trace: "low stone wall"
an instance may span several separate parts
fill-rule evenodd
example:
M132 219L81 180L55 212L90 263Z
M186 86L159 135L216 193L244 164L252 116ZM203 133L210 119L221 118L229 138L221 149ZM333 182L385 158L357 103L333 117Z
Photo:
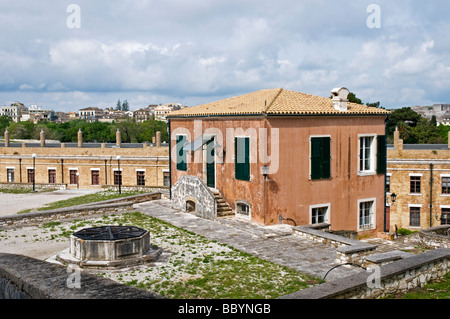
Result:
M48 184L36 183L35 186L35 190L39 191L40 190L65 190L66 188L66 184L55 184L57 183ZM31 190L33 189L33 185L28 183L0 183L0 188L5 189L24 189Z
M429 251L409 257L381 266L370 269L366 272L362 272L351 276L334 280L281 297L280 299L371 299L386 297L388 295L406 291L416 287L422 287L427 283L444 277L450 270L450 249L444 248Z
M445 248L450 248L450 225L443 225L425 229L420 231L418 235L421 245L431 248L438 248L436 247Z
M20 255L0 253L0 299L160 299L164 298L155 293L121 284L105 278L78 271L55 264Z
M40 211L6 216L0 217L0 227L12 227L37 225L52 221L57 221L63 219L79 219L91 216L118 214L124 213L133 210L133 205L136 203L159 199L161 198L161 193L156 193L142 194L119 198L88 204L86 204L64 208L45 211Z
M376 250L377 246L372 244L364 243L357 240L320 230L302 226L293 227L293 235L306 238L310 240L317 241L337 248L336 257L337 261L342 264L351 263L362 265L366 265L366 257L371 254Z
M169 194L169 187L149 186L121 186L121 191L124 192L136 192L134 191L143 192L149 192L147 193L156 192L165 193ZM118 189L118 186L113 186L109 185L107 186L102 186L102 189L107 190L116 191L117 193Z

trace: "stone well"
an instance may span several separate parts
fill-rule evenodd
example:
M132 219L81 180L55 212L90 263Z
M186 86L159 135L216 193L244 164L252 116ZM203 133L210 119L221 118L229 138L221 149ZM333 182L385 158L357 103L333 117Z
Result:
M150 232L146 230L133 226L103 226L83 229L75 233L70 236L70 248L58 254L56 258L60 261L69 264L74 264L84 268L115 268L126 267L154 261L158 258L162 251L160 248L150 245Z

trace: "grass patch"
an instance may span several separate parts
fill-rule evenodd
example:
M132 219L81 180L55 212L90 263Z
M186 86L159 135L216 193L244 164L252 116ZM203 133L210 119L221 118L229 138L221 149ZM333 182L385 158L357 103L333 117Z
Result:
M0 193L15 194L19 194L32 193L32 189L27 188L23 187L18 187L16 188L0 188Z
M121 283L153 291L169 298L180 299L225 299L229 298L238 299L267 299L276 298L314 285L323 282L321 279L300 273L293 269L267 261L175 226L155 218L136 212L112 216L105 216L97 220L83 221L75 221L68 225L51 225L52 233L53 238L64 237L73 232L85 227L105 225L131 225L150 230L151 244L163 249L163 259L150 266L142 266L124 271L105 272L100 275Z

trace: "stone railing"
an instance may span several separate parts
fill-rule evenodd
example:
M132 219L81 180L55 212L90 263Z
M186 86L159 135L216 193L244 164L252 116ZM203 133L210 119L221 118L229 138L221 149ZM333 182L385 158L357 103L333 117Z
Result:
M142 194L124 197L98 202L45 211L39 211L0 217L0 227L11 227L37 225L47 222L64 219L77 219L92 216L118 214L133 210L133 205L136 203L159 199L161 198L161 193L156 192L154 193Z
M108 279L83 272L76 271L59 265L20 255L0 253L0 299L162 299L163 297L155 293L121 284Z
M325 231L318 230L303 226L293 227L293 235L306 238L310 240L317 241L337 248L336 255L337 261L342 264L349 263L364 265L366 257L374 252L377 247L376 245L365 243L346 237L338 235Z
M282 297L279 299L349 299L353 298L370 299L380 298L401 292L405 292L410 289L418 287L422 287L427 283L444 277L450 270L450 249L444 248L429 251L370 269L366 272L361 272L351 276L334 280L309 288Z
M184 175L172 186L172 203L175 208L186 212L186 202L189 200L195 202L195 215L204 219L215 220L217 217L217 202L215 197L211 190L208 188L200 178L194 176Z

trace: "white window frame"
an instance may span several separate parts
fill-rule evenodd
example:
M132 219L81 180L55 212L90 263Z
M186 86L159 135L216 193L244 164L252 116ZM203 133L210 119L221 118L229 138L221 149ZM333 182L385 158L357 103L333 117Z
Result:
M248 220L251 220L251 216L252 208L250 203L246 201L242 200L236 200L235 203L235 215L236 217ZM238 213L238 205L244 205L248 207L249 211L247 216L243 214Z
M419 226L414 226L410 225L410 219L411 221L410 212L411 212L410 209L412 207L416 208L420 208L419 217L419 223L423 222L422 221L421 219L422 215L422 204L408 204L408 209L409 223L408 228L414 228L419 229L421 228L420 224Z
M7 182L10 183L14 183L15 181L15 167L6 166L8 167L6 167L7 175ZM9 171L12 170L13 176L14 181L13 179L11 182L10 178Z
M358 134L358 150L357 148L358 156L358 175L360 176L375 175L376 173L376 165L377 143L377 134ZM371 168L369 170L365 169L363 170L361 167L361 156L360 152L361 146L361 139L368 137L372 138L372 142L370 146L370 166Z
M440 187L441 189L440 196L445 197L450 197L450 194L448 194L442 193L442 178L450 178L450 174L440 174L441 179L440 182Z
M322 204L310 205L309 212L309 224L313 224L312 221L312 215L313 209L317 208L321 208L325 207L327 208L326 213L324 219L324 223L326 223L330 224L330 211L331 203L325 203L327 204Z
M365 199L361 199L357 201L357 225L358 231L360 231L371 230L376 229L376 198L367 198ZM361 226L360 223L360 204L367 202L372 202L372 205L370 215L370 221L369 226Z

